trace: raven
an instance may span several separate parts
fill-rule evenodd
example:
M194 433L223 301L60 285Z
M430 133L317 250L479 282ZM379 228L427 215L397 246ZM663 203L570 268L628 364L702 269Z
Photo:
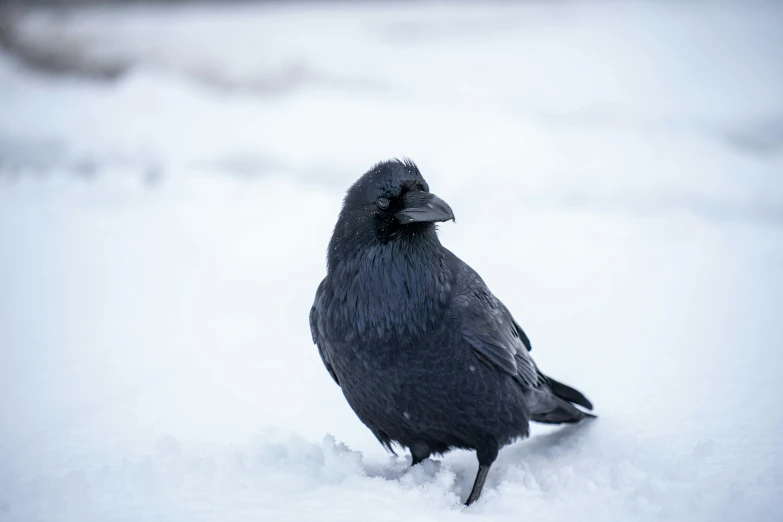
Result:
M478 274L439 242L435 223L455 219L450 205L433 194L413 161L394 160L377 164L357 180L347 192L327 252L327 274L319 286L309 316L312 337L325 366L358 417L387 449L393 452L392 443L410 449L414 466L432 454L442 454L454 448L475 449L480 466L466 506L478 500L491 466L503 446L529 435L529 421L553 424L574 423L591 416L573 404L592 410L592 404L582 393L543 374L532 360L530 340L505 306L490 291Z

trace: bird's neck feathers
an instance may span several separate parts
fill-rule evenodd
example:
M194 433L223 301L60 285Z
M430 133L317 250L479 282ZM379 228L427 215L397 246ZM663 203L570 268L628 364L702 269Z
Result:
M451 288L450 283L451 278L444 255L445 250L439 242L434 225L409 227L384 241L375 235L355 231L348 235L339 235L337 228L329 247L328 272L333 288L333 312L347 320L342 324L352 324L352 329L343 333L347 340L360 339L375 340L413 338L426 332L437 325L445 312Z

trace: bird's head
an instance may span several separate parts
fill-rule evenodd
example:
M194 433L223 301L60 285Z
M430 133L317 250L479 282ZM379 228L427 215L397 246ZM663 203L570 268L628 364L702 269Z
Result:
M408 236L412 233L434 230L435 223L454 219L453 211L447 203L430 192L428 185L414 163L409 160L392 160L377 164L357 180L347 192L335 233L340 232L343 237L353 237L357 239L378 240L385 243L396 238Z
M356 328L339 332L344 337L357 333L367 338L386 339L389 335L410 337L420 334L444 313L451 275L444 259L448 251L440 245L434 223L455 219L449 204L429 192L429 187L414 163L410 161L391 160L377 164L364 174L348 189L327 252L327 270L330 276L326 280L334 314L343 314L346 324L356 322Z

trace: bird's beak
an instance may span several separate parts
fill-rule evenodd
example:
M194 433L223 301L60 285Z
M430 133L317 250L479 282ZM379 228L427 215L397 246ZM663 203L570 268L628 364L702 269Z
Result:
M408 224L418 222L441 222L455 219L453 212L449 205L444 201L438 197L428 192L420 191L412 191L405 194L402 199L403 203L403 208L396 215L397 220L402 224Z

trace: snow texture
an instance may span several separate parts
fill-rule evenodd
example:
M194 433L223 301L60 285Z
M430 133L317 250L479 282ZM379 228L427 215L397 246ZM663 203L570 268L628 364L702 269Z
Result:
M16 19L12 34L19 47L67 60L71 75L30 70L16 55L0 54L0 521L213 521L670 520L783 521L783 4L740 2L536 2L503 4L366 3L100 8L66 12L34 10ZM472 453L456 452L409 470L409 455L389 456L354 416L311 343L307 319L344 189L373 163L396 155L414 158L434 191L452 205L458 221L440 226L441 241L476 269L529 333L540 368L588 394L600 419L570 428L533 427L533 437L503 449L478 504L462 507L478 466Z

